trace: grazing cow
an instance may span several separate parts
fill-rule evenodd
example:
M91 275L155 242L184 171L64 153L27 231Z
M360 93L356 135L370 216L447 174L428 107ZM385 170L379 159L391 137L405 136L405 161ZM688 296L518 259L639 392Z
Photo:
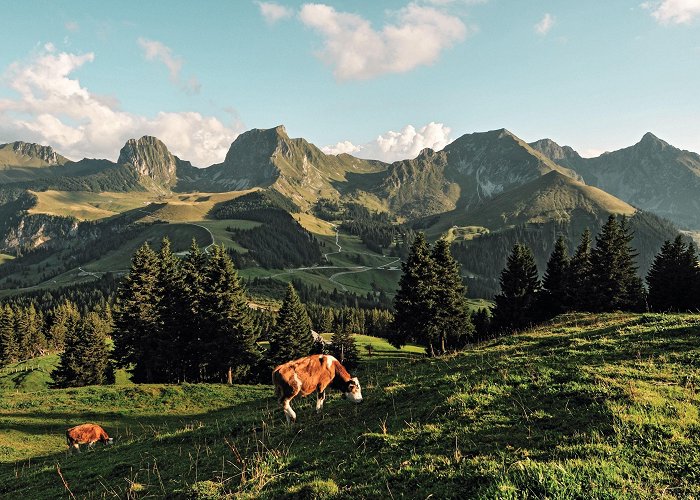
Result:
M113 439L109 437L102 427L96 424L86 423L71 428L66 431L66 438L69 451L76 450L80 453L80 444L88 444L91 448L95 442L99 441L106 445L113 444Z
M328 385L343 392L343 397L355 403L361 403L363 399L360 384L356 377L352 377L335 357L328 355L323 354L309 356L282 364L273 371L272 378L276 396L283 408L288 423L296 421L296 414L290 406L291 400L299 394L305 397L317 390L316 412L322 409L325 398L325 391Z

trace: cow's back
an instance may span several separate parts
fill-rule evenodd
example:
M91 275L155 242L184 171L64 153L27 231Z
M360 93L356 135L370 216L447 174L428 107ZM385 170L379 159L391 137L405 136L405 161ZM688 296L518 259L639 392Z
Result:
M102 438L106 438L106 433L98 424L82 424L71 428L66 431L67 439L69 443L76 443L80 444L91 443L99 440Z

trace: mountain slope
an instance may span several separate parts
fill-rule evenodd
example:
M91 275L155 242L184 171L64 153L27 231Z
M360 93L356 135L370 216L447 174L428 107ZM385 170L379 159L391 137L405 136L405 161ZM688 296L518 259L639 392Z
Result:
M31 179L37 176L46 175L45 170L66 164L69 160L54 151L52 147L18 141L6 144L0 144L0 183L21 181Z
M587 159L572 155L555 160L577 171L587 183L598 187L635 206L667 218L684 227L691 229L700 228L700 155L695 153L678 149L648 132L637 144L617 151L606 153L596 158ZM547 154L552 154L552 150L547 150Z
M552 171L577 179L581 178L575 172L557 164L505 129L464 135L438 152L426 149L416 159L400 161L392 164L385 179L375 191L378 196L387 198L392 209L408 217L430 215L458 208L470 208L491 197L522 185Z
M346 154L338 155L328 155L302 138L290 139L282 125L271 129L254 129L240 135L233 143L223 162L202 170L197 185L200 190L219 191L241 190L256 187L271 187L303 207L308 207L320 197L337 197L348 181L348 175L380 172L386 169L386 164L376 161L362 160Z

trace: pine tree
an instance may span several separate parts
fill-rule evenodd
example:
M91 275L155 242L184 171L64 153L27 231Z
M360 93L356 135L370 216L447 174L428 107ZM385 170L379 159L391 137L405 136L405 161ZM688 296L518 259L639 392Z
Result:
M647 283L649 288L648 301L650 308L657 311L684 311L693 309L693 302L696 298L693 290L697 290L698 276L698 263L693 244L686 245L682 236L678 235L673 242L665 241L655 259L647 275Z
M687 269L686 279L681 286L687 291L683 296L683 300L680 302L682 310L693 311L700 311L700 264L695 245L692 242L687 245L687 249L683 258L683 269Z
M150 383L156 381L152 368L151 357L156 346L156 337L159 327L157 310L160 299L157 292L158 268L158 257L146 242L138 249L133 258L130 272L122 281L117 291L115 302L114 315L115 328L113 333L114 343L114 355L118 366L131 367L133 381Z
M206 352L207 375L210 380L221 380L230 384L236 381L242 381L251 376L261 357L256 343L257 335L246 295L230 257L223 246L213 245L204 271L203 286L205 293L202 303L202 314L205 319L203 327L203 335Z
M271 335L268 357L274 366L308 355L311 350L313 342L311 331L311 324L304 306L301 302L293 285L289 283L286 294L279 312L276 324Z
M435 271L428 244L423 233L418 233L410 248L408 256L402 265L402 275L399 282L399 288L394 299L394 306L395 314L391 329L391 343L399 347L410 341L418 341L429 346L429 353L434 355L434 348L436 332L433 327L435 313L434 294L432 288L435 281Z
M591 279L591 234L588 228L583 233L578 247L570 262L569 271L569 282L567 286L566 301L571 305L572 309L580 311L587 311L591 309L592 303L593 289Z
M5 305L4 308L0 306L0 366L17 361L18 357L18 347L15 332L15 314L13 310L9 305Z
M348 324L344 327L337 330L332 336L331 340L330 353L337 359L348 369L352 369L358 366L359 362L359 353L353 333Z
M95 313L91 312L78 322L75 331L69 332L66 338L65 349L61 355L59 365L51 374L54 381L54 387L79 387L89 385L98 385L114 383L114 374L112 366L109 360L109 353L106 341L106 336L108 329L106 322Z
M487 308L480 308L480 309L473 311L471 316L471 320L474 326L475 331L473 340L480 341L486 340L490 335L491 317Z
M494 297L495 304L492 315L494 327L500 331L516 330L527 326L538 320L536 309L537 294L540 287L538 273L532 252L526 245L516 244L508 258L507 264L501 274L500 281L501 293Z
M47 334L47 341L49 349L54 350L63 350L65 339L67 334L75 329L77 324L80 319L80 314L75 303L65 299L64 302L53 309L50 315Z
M542 290L540 294L540 310L545 317L553 317L566 311L569 309L568 299L570 279L570 264L568 252L564 239L561 235L557 240L553 251L549 259L542 283Z
M607 221L596 238L596 245L591 254L591 277L593 292L592 299L592 308L597 311L630 310L638 310L643 306L644 292L641 280L637 275L637 268L634 262L636 255L630 244L633 237L625 216L619 224L614 215L610 215Z
M205 295L203 282L206 263L206 257L200 249L195 239L193 239L188 253L182 264L184 280L188 288L188 302L184 311L185 316L182 322L188 326L181 330L181 340L183 348L187 355L184 361L184 380L193 381L198 381L202 379L205 361L205 357L202 348L202 341L203 337L202 326L205 320L202 310L202 304Z
M474 330L466 297L466 288L463 283L459 265L451 255L449 242L441 238L435 244L431 254L435 280L432 286L433 300L435 307L432 329L437 332L437 347L439 355L451 350L459 349L472 339Z

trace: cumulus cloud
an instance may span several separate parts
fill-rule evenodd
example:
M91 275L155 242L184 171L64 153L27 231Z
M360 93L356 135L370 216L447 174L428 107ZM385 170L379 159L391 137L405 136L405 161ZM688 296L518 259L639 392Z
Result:
M325 4L305 4L299 14L301 22L323 36L323 48L317 54L319 58L332 67L336 78L340 80L356 80L369 79L383 74L407 72L419 66L429 65L435 62L443 51L466 38L469 30L460 19L434 8L412 3L393 14L395 22L383 26L381 30L374 29L368 20L356 14L340 12Z
M139 37L138 42L144 52L144 57L150 61L156 60L165 65L169 72L171 82L177 85L183 90L188 93L193 94L199 93L201 89L201 85L195 77L191 77L186 80L182 80L180 75L183 64L182 58L173 55L172 49L166 45L159 41L151 40Z
M400 131L389 131L377 137L374 141L361 145L355 145L348 141L339 142L335 145L322 148L325 153L332 154L349 153L365 159L375 159L389 162L416 157L422 149L429 148L437 151L442 149L451 142L451 129L441 123L430 122L417 130L413 125L407 125Z
M22 140L52 145L62 154L74 159L85 157L116 158L120 149L127 139L147 135L153 135L163 140L173 153L202 167L222 161L231 143L240 132L240 127L228 127L214 117L208 117L195 112L163 112L151 117L120 111L114 99L93 94L71 73L95 59L94 53L74 54L64 52L56 53L48 50L38 54L25 63L16 62L10 65L2 77L16 97L0 99L0 139L5 141Z
M642 8L650 10L653 17L662 24L688 24L700 15L700 0L663 0L659 1L649 1L641 4Z
M263 2L256 2L260 9L260 11L265 20L269 24L274 24L281 20L291 17L294 13L292 9L288 7L272 2Z
M541 36L546 36L555 24L555 17L548 13L545 13L543 17L534 27L535 33Z

